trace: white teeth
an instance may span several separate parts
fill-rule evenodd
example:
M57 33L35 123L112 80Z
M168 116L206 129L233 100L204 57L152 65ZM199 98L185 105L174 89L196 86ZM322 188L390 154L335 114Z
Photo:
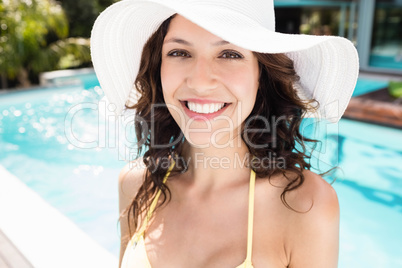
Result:
M195 109L195 111L199 111L197 112L202 113L203 109L202 110L202 105L200 104L196 104Z
M216 112L223 108L225 104L223 103L213 103L203 104L191 102L187 102L187 105L188 107L191 111L203 114L207 114Z

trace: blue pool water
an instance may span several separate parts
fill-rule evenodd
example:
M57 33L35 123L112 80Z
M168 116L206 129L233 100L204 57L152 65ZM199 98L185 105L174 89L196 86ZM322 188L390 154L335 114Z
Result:
M355 89L353 93L353 97L372 92L380 89L387 88L388 86L388 82L386 81L380 81L372 79L359 79L357 82Z
M65 122L69 109L78 103L93 103L103 95L99 88L87 90L82 87L66 87L58 89L37 89L0 95L0 164L37 192L47 201L72 220L94 239L106 248L117 255L119 246L118 220L118 200L116 179L120 170L126 162L119 160L118 151L114 148L104 148L100 146L92 149L80 148L70 142L65 132L67 123ZM72 123L73 132L77 140L84 141L105 140L105 133L106 123L98 119L97 112L88 108L76 113Z
M400 57L394 55L390 56L380 55L371 54L369 60L369 65L373 67L375 67L391 69L401 70L402 68L402 63L401 56L398 56Z
M0 94L0 164L14 174L51 204L67 216L99 243L117 256L119 248L118 220L117 178L119 171L124 165L119 147L111 142L118 134L110 134L111 127L100 113L97 104L103 94L98 87L88 89L78 86L55 89L38 89L4 94ZM316 163L323 170L335 165L340 167L333 177L338 178L333 185L338 194L341 208L340 257L339 267L402 267L402 130L388 128L342 119L339 124L321 124L317 135L323 142L316 155L321 160ZM69 110L79 103L81 109ZM311 126L305 128L311 135Z

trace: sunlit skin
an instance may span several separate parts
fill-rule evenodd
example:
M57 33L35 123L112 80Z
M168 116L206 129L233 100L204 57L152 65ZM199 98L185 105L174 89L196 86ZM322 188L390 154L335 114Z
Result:
M223 146L239 146L232 140L238 138L236 130L250 113L254 105L258 87L259 69L257 60L252 52L234 45L208 32L178 15L172 21L168 32L165 38L162 50L161 80L165 102L169 105L170 112L182 130L189 143L197 147L208 147L217 144ZM225 103L225 107L216 113L208 114L192 113L185 105L188 100L196 104L213 103Z
M170 178L166 183L171 192L171 200L157 210L145 234L145 244L148 257L153 268L186 267L235 267L243 262L246 256L247 235L248 197L250 171L248 167L234 164L234 155L243 156L248 153L246 146L236 134L237 129L253 109L258 88L258 63L252 52L228 43L180 16L176 16L171 22L162 50L161 78L165 102L170 105L169 110L187 138L191 140L185 149L187 155L192 157L188 171ZM252 261L255 268L275 267L310 268L337 268L339 224L339 208L336 194L332 187L319 176L309 171L304 171L305 181L302 186L286 195L287 202L293 209L305 213L298 213L285 207L280 198L282 192L288 181L282 174L270 178L258 178L256 182L254 215ZM145 170L127 165L122 171L119 178L119 200L121 213L131 203L142 183ZM227 104L221 112L201 119L186 110L185 100L196 102L223 102ZM206 161L208 157L226 158L230 163L224 168L214 168L210 164L203 165L196 161L197 155ZM129 238L128 233L127 216L121 219L121 259ZM235 141L234 146L212 146L212 138L216 138L219 145L226 145L228 141ZM229 130L218 137L213 137L213 133L223 129ZM192 131L206 128L209 124L211 128L203 132ZM217 120L227 117L232 123L227 120ZM288 172L287 177L294 175Z

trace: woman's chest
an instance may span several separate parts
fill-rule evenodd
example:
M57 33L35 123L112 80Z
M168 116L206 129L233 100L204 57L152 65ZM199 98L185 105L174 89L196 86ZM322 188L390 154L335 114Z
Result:
M164 267L236 267L246 259L248 236L248 204L241 204L237 206L224 207L217 206L206 209L201 207L197 210L183 211L161 210L156 214L153 222L146 233L145 244L148 258L153 268ZM287 267L283 263L286 258L282 239L278 225L267 223L263 224L253 221L252 258L255 267Z

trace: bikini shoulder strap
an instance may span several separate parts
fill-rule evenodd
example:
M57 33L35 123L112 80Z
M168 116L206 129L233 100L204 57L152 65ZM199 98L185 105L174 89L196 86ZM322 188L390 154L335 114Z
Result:
M142 236L146 229L154 211L158 202L159 197L161 193L161 189L159 189L156 194L150 206L145 219L138 233L137 237L138 237ZM175 164L175 163L174 159L167 171L163 179L163 183L165 184Z
M250 175L249 195L249 199L248 218L248 224L247 245L247 254L245 262L246 264L247 262L251 263L252 255L252 251L253 231L254 209L254 203L255 183L256 175L255 173L252 169Z

